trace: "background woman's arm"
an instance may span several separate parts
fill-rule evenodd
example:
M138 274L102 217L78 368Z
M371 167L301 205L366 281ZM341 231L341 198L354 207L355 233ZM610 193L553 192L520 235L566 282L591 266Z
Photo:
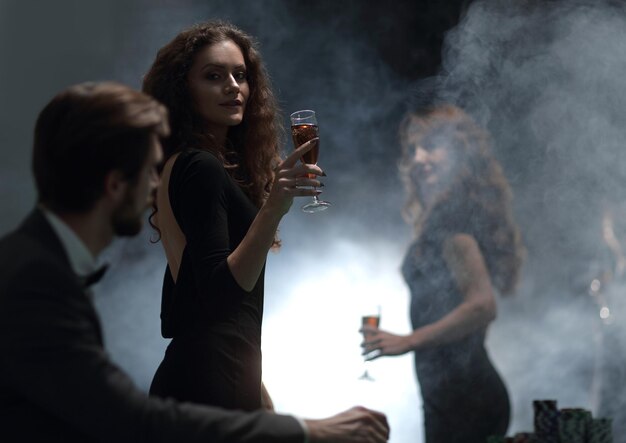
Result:
M368 339L363 345L365 354L377 349L381 352L372 358L384 355L399 355L414 350L445 344L456 341L475 331L486 328L489 323L495 319L496 313L496 302L486 264L476 240L468 234L455 234L444 243L443 256L463 297L463 302L450 312L437 321L417 329L408 335L396 335L380 330L368 335Z

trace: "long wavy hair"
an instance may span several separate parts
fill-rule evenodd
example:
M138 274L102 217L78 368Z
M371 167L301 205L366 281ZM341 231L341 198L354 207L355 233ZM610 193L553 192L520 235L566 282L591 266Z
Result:
M212 21L193 26L179 33L174 39L159 50L156 59L143 80L143 91L153 96L168 107L172 134L163 144L165 160L187 148L205 149L215 153L235 180L257 207L261 207L266 199L274 179L274 169L280 160L279 148L284 132L279 119L279 109L270 85L269 77L259 54L256 41L250 36L230 23L222 21ZM244 113L242 123L229 129L225 146L218 145L212 135L204 130L204 122L194 107L187 78L197 54L205 47L226 40L233 41L242 51L246 67L250 94Z
M399 132L402 151L402 160L399 167L401 177L407 191L407 198L403 214L408 223L413 225L418 239L441 239L459 229L474 236L484 256L494 286L504 295L513 292L518 282L520 270L525 254L520 233L512 215L512 192L499 163L492 154L490 137L474 120L458 107L451 105L440 105L424 112L408 114L402 121ZM453 160L451 183L426 206L416 180L414 157L416 145L428 150L445 147Z

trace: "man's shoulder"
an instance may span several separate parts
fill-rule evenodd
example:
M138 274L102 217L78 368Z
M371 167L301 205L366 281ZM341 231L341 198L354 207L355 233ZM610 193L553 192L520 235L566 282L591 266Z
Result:
M62 259L38 239L18 229L0 238L0 287L10 285L16 281L23 285L40 285L59 284L60 282L73 280L71 270Z
M34 331L48 331L43 335L80 328L81 333L92 334L96 343L100 340L98 318L91 301L85 295L83 287L69 266L43 243L22 233L15 233L0 240L0 335L9 330L14 337L23 337ZM0 348L8 344L3 337L0 341Z
M58 263L59 259L58 255L54 253L50 245L46 245L41 239L34 236L22 229L19 228L11 232L0 238L0 260L4 260L16 262L28 262L34 260L43 261L47 261L51 263Z

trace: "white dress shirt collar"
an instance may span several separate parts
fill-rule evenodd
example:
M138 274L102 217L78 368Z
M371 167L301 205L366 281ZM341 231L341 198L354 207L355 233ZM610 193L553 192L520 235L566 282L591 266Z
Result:
M67 254L71 266L76 275L83 276L93 273L97 266L96 260L83 242L71 228L55 214L45 208L41 207L42 212L59 238Z

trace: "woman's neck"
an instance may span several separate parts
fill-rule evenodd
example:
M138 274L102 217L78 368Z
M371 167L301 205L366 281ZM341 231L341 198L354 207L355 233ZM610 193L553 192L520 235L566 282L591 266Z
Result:
M224 148L226 145L227 136L229 127L225 126L218 126L207 123L204 129L206 132L212 136L214 143L216 148Z

